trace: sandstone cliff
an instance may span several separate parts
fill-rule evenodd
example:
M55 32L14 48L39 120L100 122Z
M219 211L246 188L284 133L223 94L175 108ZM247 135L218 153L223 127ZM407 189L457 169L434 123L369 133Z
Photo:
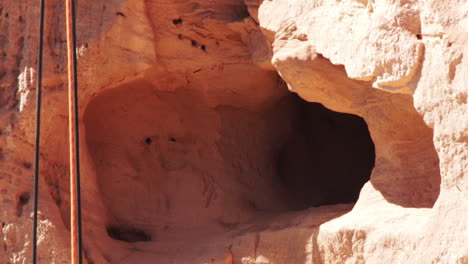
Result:
M429 263L468 264L468 57L468 2L464 0L227 0L205 1L135 0L79 0L78 9L79 98L82 151L84 254L86 263L175 263L214 264ZM32 194L38 16L38 2L30 0L3 0L0 5L0 264L31 263ZM65 21L63 1L49 0L46 9L46 20L40 196L39 263L69 263L69 207Z

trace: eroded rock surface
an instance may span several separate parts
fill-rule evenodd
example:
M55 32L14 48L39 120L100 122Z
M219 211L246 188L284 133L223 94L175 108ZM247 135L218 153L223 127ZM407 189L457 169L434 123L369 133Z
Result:
M306 0L239 0L195 1L142 0L96 1L82 0L78 2L78 44L79 64L84 255L86 263L206 263L241 264L402 263L468 263L468 58L468 2L461 0L390 1L384 0L354 0L332 1ZM0 263L31 263L32 193L38 5L33 0L0 2ZM63 2L47 1L41 161L39 241L39 263L69 263L69 206L66 68Z

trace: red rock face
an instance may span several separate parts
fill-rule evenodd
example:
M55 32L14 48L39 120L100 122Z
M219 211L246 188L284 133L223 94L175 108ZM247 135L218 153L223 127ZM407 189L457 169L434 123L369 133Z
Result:
M144 82L136 82L104 93L91 102L84 115L88 147L99 191L106 209L106 226L109 237L127 242L171 240L171 236L201 236L200 232L223 233L254 221L265 214L275 217L288 211L329 204L352 203L357 200L362 185L369 179L374 163L374 147L365 123L360 117L332 112L318 104L307 103L293 94L274 101L264 108L253 111L226 105L210 108L198 93L179 90L172 92L159 92Z
M122 0L110 1L78 1L78 42L84 256L86 263L159 263L230 264L305 263L465 263L467 258L466 235L468 228L466 195L467 153L466 56L467 39L464 26L468 6L462 1L430 1L424 4L365 1L250 1L233 0L211 1ZM0 263L24 263L32 261L30 250L35 70L38 8L32 1L22 0L0 3L0 209ZM69 192L65 52L62 2L50 1L47 6L40 194L39 263L69 263Z

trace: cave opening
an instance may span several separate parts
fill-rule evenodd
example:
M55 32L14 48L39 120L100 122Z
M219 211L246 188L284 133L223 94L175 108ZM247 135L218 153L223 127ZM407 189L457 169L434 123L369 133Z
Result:
M181 236L200 237L209 229L212 234L222 234L263 217L325 205L340 204L350 204L356 202L363 184L368 181L373 168L375 159L374 146L365 121L358 116L334 112L317 103L306 102L294 93L286 95L265 107L254 110L225 105L213 107L205 103L202 95L188 91L163 92L155 90L151 85L143 81L138 82L105 92L89 103L84 116L87 147L95 171L97 187L106 210L103 222L107 235L114 240L130 243L137 242L150 242L156 237L160 240L169 241Z
M278 157L278 176L289 194L296 202L293 207L297 210L324 205L355 203L358 199L361 188L370 178L375 162L375 148L365 120L357 115L335 112L318 103L307 102L295 95L291 95L297 110L293 126L293 135L285 144L280 151Z

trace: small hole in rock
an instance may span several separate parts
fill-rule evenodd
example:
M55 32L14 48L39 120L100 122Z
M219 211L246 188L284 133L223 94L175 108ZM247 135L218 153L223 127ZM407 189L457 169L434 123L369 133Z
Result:
M30 199L30 194L27 192L25 192L20 195L19 195L17 204L16 208L17 212L16 213L17 217L21 217L23 212L23 207L28 203Z
M31 169L32 165L32 164L28 162L24 162L23 165L23 167L27 169Z
M206 51L206 46L205 45L201 45L201 49L204 51Z
M416 34L417 39L420 40L422 39L422 34Z
M174 25L177 25L182 23L182 19L180 18L176 19L173 19L172 22Z
M106 229L109 236L113 239L131 243L136 242L142 242L151 241L152 239L151 235L146 233L145 231L134 228L129 227L115 226L111 226Z
M126 17L126 15L124 13L120 12L116 12L116 15L119 16Z
M21 205L25 205L29 202L30 198L30 194L27 192L22 193L19 197L19 202Z
M178 39L182 40L183 39L183 35L182 34L178 34Z
M198 44L197 41L193 40L191 40L191 45L195 47L199 45Z
M149 145L152 143L152 139L148 137L148 138L145 139L145 143Z
M176 142L176 139L173 137L171 137L170 140L172 142Z
M6 13L5 16L7 19L9 17L9 13Z
M249 14L247 5L243 4L239 5L237 5L233 7L230 11L230 15L231 15L230 19L232 22L237 21L241 21L248 17L250 17L250 14Z

